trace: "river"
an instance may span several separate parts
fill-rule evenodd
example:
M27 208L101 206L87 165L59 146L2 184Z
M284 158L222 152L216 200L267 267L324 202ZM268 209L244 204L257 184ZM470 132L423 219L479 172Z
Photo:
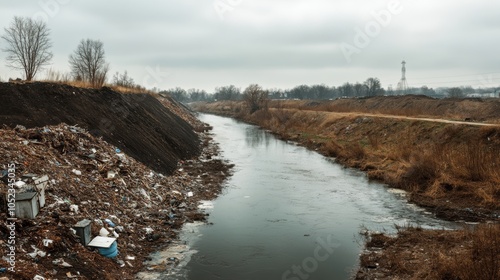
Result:
M433 218L430 214L415 206L407 203L402 192L390 189L380 183L370 182L362 172L340 166L331 159L302 147L279 139L257 127L228 118L202 114L199 119L213 126L213 137L219 144L222 151L221 157L235 164L234 173L228 180L223 194L213 202L213 208L208 204L209 224L196 227L188 227L181 236L190 248L191 255L175 272L163 275L161 279L215 280L302 280L349 279L356 269L363 244L359 232L365 228L370 230L394 232L394 224L403 225L410 223L428 228L446 228L454 225Z

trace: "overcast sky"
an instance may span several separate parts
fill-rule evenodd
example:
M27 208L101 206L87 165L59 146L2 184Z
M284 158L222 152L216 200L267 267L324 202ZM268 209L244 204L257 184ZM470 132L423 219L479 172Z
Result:
M210 92L216 87L233 84L243 88L254 82L268 88L288 88L302 84L323 84L337 86L347 82L362 82L369 77L378 77L385 88L391 85L395 88L401 76L401 60L407 61L407 81L410 86L428 85L432 87L462 85L483 86L500 86L500 1L490 0L418 0L165 0L121 1L115 0L41 0L37 1L0 1L0 34L11 23L14 16L32 17L46 21L51 30L54 58L49 68L62 72L69 72L68 58L82 38L98 39L103 42L112 73L127 71L137 83L150 87L156 86L162 89L176 87L205 89ZM5 53L0 53L0 78L4 80L22 76L5 66ZM0 40L0 48L4 48L4 42ZM43 71L37 78L44 77Z

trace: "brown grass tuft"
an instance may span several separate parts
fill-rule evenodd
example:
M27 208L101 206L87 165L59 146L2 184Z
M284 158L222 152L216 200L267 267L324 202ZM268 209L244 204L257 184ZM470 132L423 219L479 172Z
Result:
M482 224L473 229L464 230L464 238L470 246L464 250L457 250L450 252L445 252L441 251L437 253L437 262L435 274L435 279L447 279L470 280L481 279L490 280L500 279L500 224Z

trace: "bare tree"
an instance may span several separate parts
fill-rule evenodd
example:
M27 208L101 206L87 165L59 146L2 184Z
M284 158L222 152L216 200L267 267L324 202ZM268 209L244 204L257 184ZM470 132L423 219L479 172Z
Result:
M105 59L105 54L102 41L87 39L81 41L74 53L70 55L69 60L72 73L75 79L84 81L89 83L94 87L99 87L103 85L106 80L107 74L109 70L109 65Z
M244 90L243 97L250 109L250 113L253 113L258 110L266 106L268 101L268 92L267 90L263 90L262 87L257 84L251 84Z
M366 85L367 95L370 96L374 96L379 95L383 92L382 89L380 81L378 78L368 78L364 83L365 87Z
M364 96L366 92L366 87L362 84L358 82L355 83L357 84L354 84L353 88L355 96L361 97L359 96Z
M133 78L132 78L129 76L127 71L125 70L123 74L121 74L118 72L117 71L113 77L113 84L120 86L132 88L135 84Z
M341 86L337 88L338 92L341 94L338 94L342 97L349 97L353 96L354 90L354 89L353 85L347 82Z
M43 66L49 64L53 56L50 50L52 46L49 36L50 31L46 24L42 21L34 21L33 19L26 17L25 18L16 16L10 26L4 29L5 33L1 38L5 40L7 46L3 49L7 54L6 60L8 67L24 71L26 81L31 81Z
M447 90L448 96L452 98L464 98L465 96L465 95L462 89L458 87L452 87Z

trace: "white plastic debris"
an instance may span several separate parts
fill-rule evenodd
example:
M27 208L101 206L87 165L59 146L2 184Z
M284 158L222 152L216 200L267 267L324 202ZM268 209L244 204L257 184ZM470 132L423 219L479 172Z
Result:
M107 174L107 179L110 179L115 178L116 174L116 172L112 171L108 171Z
M146 234L150 234L153 233L154 230L152 228L148 227L143 229L146 231Z
M193 192L192 193L191 191L187 193L188 198L189 197L192 197L194 195Z
M109 218L117 222L118 223L120 223L120 219L115 215L109 215Z
M76 213L74 214L78 214L79 210L79 209L78 205L72 204L74 205L70 205L69 209L71 210L69 211Z
M124 227L122 226L117 226L115 229L115 231L120 233L124 232Z
M45 277L39 275L35 275L33 279L34 280L46 280L46 278L43 278Z
M42 258L46 256L46 252L40 250L33 245L31 246L34 250L34 252L30 253L27 254L33 258L36 258L37 256L42 257Z
M141 195L143 195L147 200L151 200L150 196L148 195L146 191L142 188L140 190Z
M50 246L53 242L53 240L49 239L43 239L43 245L46 247Z
M82 174L81 171L74 169L71 171L76 175L81 175Z
M110 232L106 229L105 228L101 228L99 232L99 235L105 237L107 237L108 236Z
M135 256L131 256L127 255L126 258L128 260L135 260Z
M61 258L59 259L55 259L57 260L52 261L53 264L58 265L62 267L69 268L69 267L73 267L73 266L65 261L63 261L65 260Z
M26 183L25 182L20 180L21 181L17 181L15 182L15 186L20 187L24 186Z

